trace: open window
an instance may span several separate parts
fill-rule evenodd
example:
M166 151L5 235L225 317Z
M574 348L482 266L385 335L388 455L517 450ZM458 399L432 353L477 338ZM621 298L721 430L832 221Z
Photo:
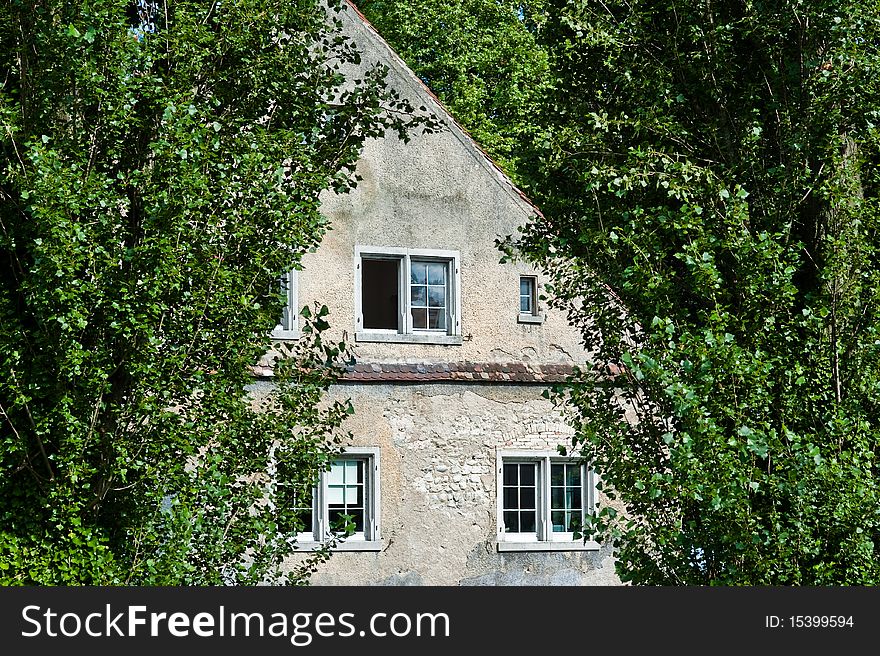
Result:
M426 249L402 249L382 247L357 247L356 252L356 337L358 341L435 343L440 344L461 344L460 313L460 272L458 252Z

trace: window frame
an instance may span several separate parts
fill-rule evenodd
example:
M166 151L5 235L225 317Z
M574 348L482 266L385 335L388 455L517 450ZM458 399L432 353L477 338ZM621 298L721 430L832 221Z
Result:
M543 323L544 319L543 313L539 310L538 299L539 293L538 276L531 274L521 274L518 279L519 281L519 293L517 297L519 300L517 307L518 313L518 322L523 323L536 324ZM522 286L523 280L530 280L532 289L531 292L531 312L521 312Z
M364 531L341 539L332 547L332 551L379 551L382 547L380 527L380 511L381 507L380 488L380 449L376 447L347 447L334 461L364 461ZM313 525L311 531L304 531L296 534L296 543L301 550L317 550L333 537L329 528L328 491L329 470L321 472L318 483L312 491L312 507Z
M279 276L279 281L287 280L287 305L285 309L287 315L288 321L284 322L284 311L279 322L272 331L271 338L278 340L296 340L300 338L300 328L298 302L298 272L295 268Z
M441 344L458 345L462 344L461 315L460 252L452 250L365 246L356 246L354 259L355 279L354 307L355 311L355 340L359 342L379 342ZM399 262L398 273L398 292L397 329L364 329L362 305L363 264L364 260L393 260ZM413 327L410 274L412 262L442 263L446 265L446 329L417 328Z
M551 464L575 464L581 467L582 518L596 512L596 476L590 467L579 458L561 456L555 451L543 450L539 451L498 449L496 453L496 517L497 551L591 551L600 549L598 543L590 540L574 539L574 532L553 532L551 522L551 477ZM503 512L504 508L503 494L504 490L503 468L505 464L518 464L536 463L536 531L527 533L505 532Z

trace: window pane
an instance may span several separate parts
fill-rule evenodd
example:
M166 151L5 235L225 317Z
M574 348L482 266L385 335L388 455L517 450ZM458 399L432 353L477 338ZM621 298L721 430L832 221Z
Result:
M344 492L345 488L340 486L336 486L334 487L328 487L327 492L327 499L328 505L343 506L345 502L345 494Z
M398 294L400 261L393 259L365 259L362 262L361 293L361 309L364 329L387 329L398 330L399 303Z
M430 309L428 312L428 325L429 329L446 329L446 315L445 310L440 310Z
M292 293L292 271L282 275L279 279L281 290L285 300L285 305L282 311L281 328L285 330L289 330L293 329L296 317L296 312L294 308L295 300Z
M503 487L503 508L506 510L515 509L519 509L518 488L514 487Z
M279 531L286 533L303 532L313 532L313 521L312 498L313 490L311 486L300 486L279 484L276 491L275 504L279 511L278 522Z
M432 285L446 285L446 271L447 267L446 264L440 263L428 263L428 283Z
M536 508L535 502L536 496L534 487L522 487L520 490L520 508L525 509L532 509Z
M413 308L411 312L413 325L413 328L422 329L428 329L428 311L425 309L421 309Z
M517 485L519 480L518 475L518 466L514 464L505 464L503 467L503 485Z
M358 532L364 532L364 510L350 510L348 514L350 514L355 525L355 530Z
M555 511L551 513L551 518L552 528L553 532L566 532L568 529L565 520L565 515L564 511Z
M349 507L355 506L356 507L363 507L363 485L350 485L345 487L345 504Z
M298 528L301 532L310 533L314 533L313 510L304 510L297 514L299 527Z
M327 481L329 485L341 485L345 482L344 461L335 461L331 463L330 471L327 476Z
M504 512L504 528L506 532L520 532L519 518L519 514L516 512Z
M520 468L520 485L535 486L535 474L536 464L523 464L519 466Z
M345 461L345 480L346 484L362 483L362 461L349 460Z
M565 477L564 473L565 465L561 464L552 464L551 467L551 485L556 486L563 486L565 483Z
M423 285L427 283L428 278L427 271L427 264L422 262L411 262L410 279L411 284L419 284Z
M428 307L446 307L446 287L431 286L427 288L428 290Z
M536 515L534 511L530 512L524 512L520 513L520 531L525 533L536 532Z
M411 302L413 306L418 306L423 307L427 306L427 287L423 286L414 286L411 287Z
M567 509L582 509L581 492L581 488L569 488L566 492Z
M535 293L535 279L531 277L520 277L520 312L530 314L534 313Z
M567 469L567 480L566 482L568 486L581 486L581 471L582 467L579 465L569 465Z
M565 492L565 488L557 487L552 487L551 490L551 508L556 509L564 509Z
M357 510L331 509L328 514L329 521L331 529L342 531L345 527L345 521L344 516L349 515L355 526L355 532L363 532L364 528L364 515L362 510Z

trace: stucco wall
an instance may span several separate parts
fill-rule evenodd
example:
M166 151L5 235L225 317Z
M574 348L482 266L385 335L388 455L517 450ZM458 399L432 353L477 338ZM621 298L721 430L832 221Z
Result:
M381 467L381 497L380 524L382 550L378 552L336 552L311 579L314 585L577 585L618 584L609 547L602 547L594 551L499 553L497 549L496 489L495 449L555 449L557 444L569 444L571 429L540 394L540 386L456 384L362 385L338 385L333 394L352 398L357 411L346 427L354 433L354 445L380 448Z
M544 311L547 319L540 325L518 323L519 275L538 273L522 263L500 265L495 239L515 233L536 211L452 121L393 52L350 9L345 12L344 27L363 52L363 67L378 61L389 67L388 82L415 106L428 106L447 126L440 133L417 135L406 145L393 134L367 142L356 170L362 179L352 193L342 195L326 194L322 200L322 212L330 221L331 228L317 252L306 255L299 277L299 306L321 301L331 310L330 321L337 336L345 332L352 338L355 331L355 245L453 250L461 253L461 345L386 344L360 343L357 347L358 358L365 361L491 362L496 361L568 362L584 360L579 338L560 313Z

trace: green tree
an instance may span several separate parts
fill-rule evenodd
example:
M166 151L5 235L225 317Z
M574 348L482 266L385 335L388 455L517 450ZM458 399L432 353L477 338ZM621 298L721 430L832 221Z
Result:
M543 143L544 131L540 122L534 120L551 82L547 54L536 42L533 28L543 15L534 13L520 3L494 0L363 0L358 6L387 40L490 155L516 180L536 166L536 154L531 145Z
M312 0L235 0L230 2L115 0L16 0L0 6L0 450L0 581L9 584L211 584L304 581L310 565L286 575L278 567L294 548L289 536L299 521L289 504L273 503L309 486L337 451L347 403L326 403L323 394L347 356L345 345L322 341L327 311L305 312L304 337L276 368L274 390L258 399L247 393L253 367L270 347L269 335L283 310L278 275L298 266L302 254L317 245L328 226L319 212L319 194L325 190L345 191L354 183L353 167L364 139L420 122L384 85L384 71L374 68L357 81L343 76L359 55L322 3Z
M600 472L606 492L626 505L626 518L605 507L588 530L616 540L621 578L642 584L876 584L880 579L880 493L877 476L880 405L880 276L878 264L878 154L880 10L875 2L746 1L715 3L680 0L522 2L543 17L527 25L547 57L552 79L534 119L543 135L527 170L517 172L545 213L504 245L512 256L526 257L548 270L551 302L568 311L599 366L559 392L578 430L573 448L582 450Z

